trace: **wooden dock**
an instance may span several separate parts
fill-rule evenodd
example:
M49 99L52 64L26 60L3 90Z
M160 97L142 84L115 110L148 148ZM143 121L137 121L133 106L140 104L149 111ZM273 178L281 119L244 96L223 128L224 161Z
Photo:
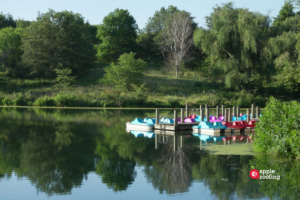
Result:
M175 126L174 122L173 124L156 124L154 125L154 129L163 130L177 131L186 130L192 130L193 128L191 127L196 126L200 123L198 122L193 122L191 123L179 123Z

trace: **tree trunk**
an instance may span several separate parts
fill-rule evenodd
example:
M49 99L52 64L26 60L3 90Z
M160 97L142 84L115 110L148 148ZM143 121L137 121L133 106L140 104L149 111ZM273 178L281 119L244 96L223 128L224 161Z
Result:
M178 64L176 64L176 78L178 75Z

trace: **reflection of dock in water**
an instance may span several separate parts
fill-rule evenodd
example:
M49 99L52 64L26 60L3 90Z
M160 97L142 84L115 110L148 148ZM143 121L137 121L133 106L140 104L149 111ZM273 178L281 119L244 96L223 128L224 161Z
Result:
M167 144L169 140L172 140L173 144L173 151L177 151L178 149L178 147L183 148L183 143L184 145L183 138L186 135L192 135L192 131L172 131L160 130L156 130L154 131L155 135L155 149L159 149L159 144Z

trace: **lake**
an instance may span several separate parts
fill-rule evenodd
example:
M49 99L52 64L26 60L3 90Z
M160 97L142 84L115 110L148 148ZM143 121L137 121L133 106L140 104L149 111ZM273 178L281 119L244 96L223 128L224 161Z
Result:
M0 108L0 198L4 200L65 199L125 199L136 200L184 199L300 199L300 165L298 161L292 161L277 159L253 152L253 144L246 141L226 142L201 142L198 137L189 132L162 135L149 133L142 136L126 130L125 123L137 117L155 117L155 110L81 109L48 109L26 108ZM255 180L250 178L249 174L253 167L258 170L274 170L279 179L263 179ZM173 110L160 110L160 116L173 117Z

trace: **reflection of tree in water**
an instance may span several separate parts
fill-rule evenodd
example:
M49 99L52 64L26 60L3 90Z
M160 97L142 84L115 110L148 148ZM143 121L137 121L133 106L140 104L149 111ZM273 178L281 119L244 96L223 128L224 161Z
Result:
M161 158L157 163L152 166L146 166L144 170L148 181L152 183L155 189L158 189L161 193L164 191L169 194L186 192L191 183L191 163L190 165L187 155L186 157L186 152L189 152L189 148L184 148L184 150L176 144L177 148L177 151L174 151L174 140L168 140L164 146L163 144L163 148L161 152Z
M102 179L102 182L107 184L108 188L113 189L115 192L118 191L126 190L127 189L129 185L133 183L136 175L135 166L135 162L132 162L128 160L119 159L115 160L109 159L111 158L102 157L100 161L96 164L96 173L100 175Z
M44 192L49 195L58 194L70 194L73 187L77 187L81 185L83 179L86 179L89 172L94 170L94 158L93 154L95 146L90 133L75 124L57 124L54 126L50 123L45 123L39 126L29 121L21 123L16 127L12 121L8 121L0 125L3 131L1 134L5 139L0 139L0 149L6 149L0 156L0 163L7 167L3 170L0 166L0 171L6 171L6 175L13 171L19 177L26 177L34 184L38 192ZM66 130L66 136L62 133ZM11 153L6 153L8 149Z
M100 175L103 183L107 184L108 188L113 189L115 192L125 190L133 183L136 176L135 165L135 161L130 160L129 157L132 158L131 151L123 152L123 155L127 155L125 157L121 157L118 151L119 144L122 140L124 144L129 141L132 135L126 134L120 135L107 132L97 138L97 147L95 153L100 156L101 156L100 160L96 164L96 174ZM124 139L122 136L128 137ZM111 133L114 137L111 137ZM125 148L123 146L121 149ZM132 143L134 147L134 143ZM122 139L119 141L117 140Z
M265 196L259 191L259 185L255 182L249 177L249 173L251 169L249 165L249 160L254 158L251 156L245 156L223 155L212 155L205 152L201 157L199 162L193 165L193 172L192 172L194 180L199 180L209 187L211 193L219 199L236 199L236 196L242 199L259 199Z
M261 186L259 190L271 199L278 199L278 197L289 200L292 199L300 199L300 161L291 161L285 160L275 159L269 156L261 155L263 156L258 156L254 158L251 162L251 164L255 169L260 170L275 170L274 176L280 175L280 180L266 179L262 179L256 180L254 181ZM262 174L259 175L262 176Z

